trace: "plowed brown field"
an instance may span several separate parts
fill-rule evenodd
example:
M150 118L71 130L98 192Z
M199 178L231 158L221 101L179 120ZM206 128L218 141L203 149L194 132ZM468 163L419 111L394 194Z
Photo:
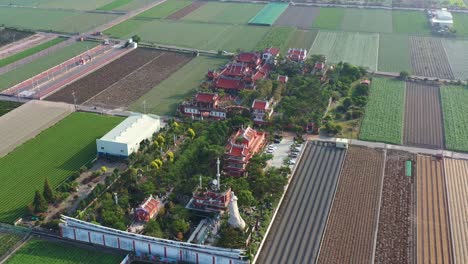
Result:
M195 1L190 5L183 8L168 16L166 19L171 20L178 20L186 16L195 10L199 8L205 4L205 2L199 1Z
M375 231L377 226L378 210L382 180L384 161L384 151L368 148L352 146L348 151L342 174L339 183L319 254L318 263L371 263L374 250Z
M443 165L441 160L432 157L422 156L418 156L417 159L417 263L425 264L430 263L453 263L452 249L448 216L448 210L446 196L446 189L443 171Z
M442 116L442 112L440 100L439 87L411 82L407 82L406 99L404 130L404 144L407 145L440 149L444 148L444 138Z
M385 173L382 191L382 197L380 211L375 259L375 263L397 263L401 264L408 263L414 263L413 253L415 245L413 237L413 226L415 198L414 195L414 177L408 177L405 173L405 164L407 160L416 161L416 155L407 152L392 150L388 150L385 168Z
M462 160L446 159L445 162L447 186L448 188L448 197L450 212L450 221L452 234L455 262L458 263L468 263L468 186L468 160Z

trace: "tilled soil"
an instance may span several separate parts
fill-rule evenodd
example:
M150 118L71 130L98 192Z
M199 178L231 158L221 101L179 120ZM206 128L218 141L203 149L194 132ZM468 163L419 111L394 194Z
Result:
M348 151L343 170L339 182L323 239L317 264L318 263L371 263L374 251L374 240L376 231L384 162L384 154L382 150L352 146Z
M441 104L440 99L439 87L430 85L411 82L407 82L406 97L404 132L404 144L407 145L439 149L444 148L444 139Z
M195 10L199 8L205 4L205 2L201 1L195 1L190 5L183 8L168 16L166 19L171 20L178 20L186 16Z
M385 171L382 193L375 258L375 263L392 263L407 264L414 263L413 257L416 241L413 233L415 200L414 193L415 176L416 160L416 155L407 152L392 150L388 150ZM409 160L413 161L413 177L408 177L405 173L405 163Z
M45 100L65 102L73 104L74 103L73 92L75 92L76 102L78 104L82 104L91 98L125 77L145 64L161 54L163 52L152 49L139 48L126 54L120 58L108 64L96 71L82 78L75 82L64 87L64 88L48 97Z
M441 40L437 38L410 36L410 44L411 64L414 75L447 79L455 79Z
M281 15L276 21L275 24L277 26L292 26L297 27L300 29L310 29L312 26L312 24L319 13L319 7L295 6L289 6Z
M158 84L191 60L193 57L186 55L177 53L165 52L156 57L139 69L128 75L85 103L87 105L110 108L121 108L126 107L130 104L135 101Z

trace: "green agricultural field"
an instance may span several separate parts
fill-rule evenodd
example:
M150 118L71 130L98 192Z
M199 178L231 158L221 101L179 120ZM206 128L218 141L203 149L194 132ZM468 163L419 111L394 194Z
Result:
M440 88L441 94L445 135L445 142L447 149L458 151L468 152L468 111L468 88L460 86L444 86Z
M112 14L106 14L92 13L77 11L51 10L28 8L20 8L0 7L0 25L4 24L5 26L25 29L49 31L50 30L60 32L85 32L114 19L118 17L118 15Z
M131 2L125 5L119 7L115 10L124 11L130 11L138 9L143 7L149 4L150 2L150 0L132 0Z
M397 33L412 34L430 34L430 29L428 19L422 11L399 11L396 10L392 11L393 19L393 32Z
M266 48L272 47L276 47L281 49L281 53L284 54L287 52L289 40L290 40L295 31L295 28L291 27L273 27L270 31L265 37L265 38L258 43L256 47L256 50L262 50Z
M404 111L405 82L394 79L380 78L374 77L371 86L369 100L366 109L364 118L361 126L359 138L363 140L400 144L402 143L403 115Z
M313 43L317 35L318 31L316 30L296 30L290 39L288 44L288 48L300 48L304 49L309 50Z
M0 232L0 257L2 256L10 250L10 248L11 248L22 239L22 236L15 234L8 233L4 233Z
M158 85L130 106L130 110L134 111L143 112L143 101L146 105L146 111L156 114L163 115L173 115L177 107L185 98L190 96L199 86L201 82L205 79L206 74L209 69L215 69L227 62L225 59L204 56L200 56L195 58L187 64Z
M268 4L255 15L249 22L249 24L264 25L272 25L276 20L287 8L289 4L285 3L272 2Z
M111 2L96 9L99 10L107 11L116 10L132 2L134 0L115 0Z
M108 4L114 0L79 0L81 1L73 0L0 0L0 4L4 5L8 5L11 3L15 5L35 7L41 8L60 9L66 9L87 10L93 10L99 7Z
M77 42L73 44L65 47L53 52L52 54L41 57L35 60L28 64L26 64L2 75L0 75L0 92L12 86L38 74L69 59L99 44L95 42Z
M0 101L0 116L1 116L20 106L21 104L21 103L9 101Z
M73 245L63 243L35 239L28 241L25 245L6 261L7 264L77 264L81 263L92 264L114 264L119 263L123 260L124 256L115 255L103 253L102 251L81 248Z
M91 161L96 155L96 146L95 141L121 122L123 118L83 113L73 113L55 125L49 128L34 138L28 141L0 159L0 200L0 222L12 222L26 212L26 206L32 202L35 190L42 190L46 176L53 187L57 186L82 166Z
M222 23L235 24L245 24L261 10L265 6L264 4L242 3L209 2L195 10L183 18L183 20L193 21L208 22Z
M46 42L31 48L18 53L0 60L0 67L2 67L32 55L46 49L55 45L67 39L59 37Z
M442 42L453 73L456 79L462 80L466 80L468 77L468 40L442 39Z
M379 71L390 72L397 72L406 71L411 73L410 54L410 48L409 39L408 35L384 34L380 34L378 69Z
M169 0L148 10L138 15L137 18L150 18L154 19L159 18L164 18L181 9L191 4L193 2L190 0Z
M456 34L459 36L468 37L468 14L462 13L453 13L454 25L454 26L456 30Z
M316 17L312 26L315 28L333 30L339 29L341 27L345 12L345 8L320 8L319 15Z
M341 29L347 31L365 32L386 33L392 33L393 29L392 24L392 11L387 10L371 9L352 9L350 8L345 10L344 16L341 25Z
M378 53L379 43L379 35L371 33L361 33L341 32L319 31L319 32L310 50L309 54L319 54L327 56L327 62L337 63L341 61L369 68L373 70L377 70Z
M207 50L221 50L235 51L238 49L249 50L253 49L260 40L262 40L271 28L259 26L253 26L218 24L210 24L204 23L156 20L150 21L128 20L107 30L106 33L114 37L124 38L128 38L137 33L146 42Z

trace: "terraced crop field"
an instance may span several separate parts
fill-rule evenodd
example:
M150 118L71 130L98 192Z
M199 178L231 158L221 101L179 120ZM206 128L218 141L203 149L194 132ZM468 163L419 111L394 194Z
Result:
M104 253L98 249L87 249L68 244L34 239L27 242L25 245L6 261L6 264L64 264L77 264L81 263L92 264L112 264L119 263L125 257L121 255L115 255Z
M55 125L18 147L0 160L0 179L2 183L0 187L0 221L11 223L25 212L27 204L32 203L35 189L42 189L45 178L47 177L51 185L55 187L81 167L92 160L96 154L95 140L102 136L122 121L122 118L84 113L73 113Z
M364 118L361 126L359 138L363 140L369 141L384 142L396 144L401 144L402 142L403 119L404 115L405 99L405 82L394 79L380 78L373 77L371 86L369 100L367 104Z
M399 34L380 34L379 43L378 71L389 72L394 72L398 73L402 71L412 72L410 58L410 47L409 38L407 35Z
M392 18L392 11L387 10L369 9L356 9L346 8L343 19L341 23L341 29L347 31L363 32L386 33L393 33Z
M350 63L352 64L369 68L373 70L377 70L379 39L379 34L363 33L340 32L320 31L317 36L310 50L309 54L319 54L327 56L327 62L337 63L341 61Z
M370 263L373 257L374 247L374 242L377 225L384 164L384 155L383 151L375 149L353 146L349 148L331 210L322 243L319 256L317 263Z
M445 142L447 149L459 151L468 152L468 111L468 88L460 86L442 86L440 92L441 94L444 126L445 132Z
M244 3L236 3L214 2L208 2L199 8L195 10L183 18L183 20L197 21L204 22L217 23L240 24L245 24L261 10L265 6L264 4Z
M442 42L443 46L453 73L454 77L459 80L464 80L468 78L468 41L466 40L443 39Z

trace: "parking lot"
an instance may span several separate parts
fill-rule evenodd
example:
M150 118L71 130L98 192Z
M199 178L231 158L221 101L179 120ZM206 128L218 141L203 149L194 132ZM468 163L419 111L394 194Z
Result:
M294 142L293 137L283 137L283 139L279 142L281 143L274 144L276 143L269 144L272 145L277 149L275 149L270 153L268 153L273 155L273 159L269 160L267 164L269 166L278 168L284 165L284 160L289 157L288 156L290 153L290 148L291 146ZM293 161L297 158L292 158ZM268 146L267 149L268 151Z

